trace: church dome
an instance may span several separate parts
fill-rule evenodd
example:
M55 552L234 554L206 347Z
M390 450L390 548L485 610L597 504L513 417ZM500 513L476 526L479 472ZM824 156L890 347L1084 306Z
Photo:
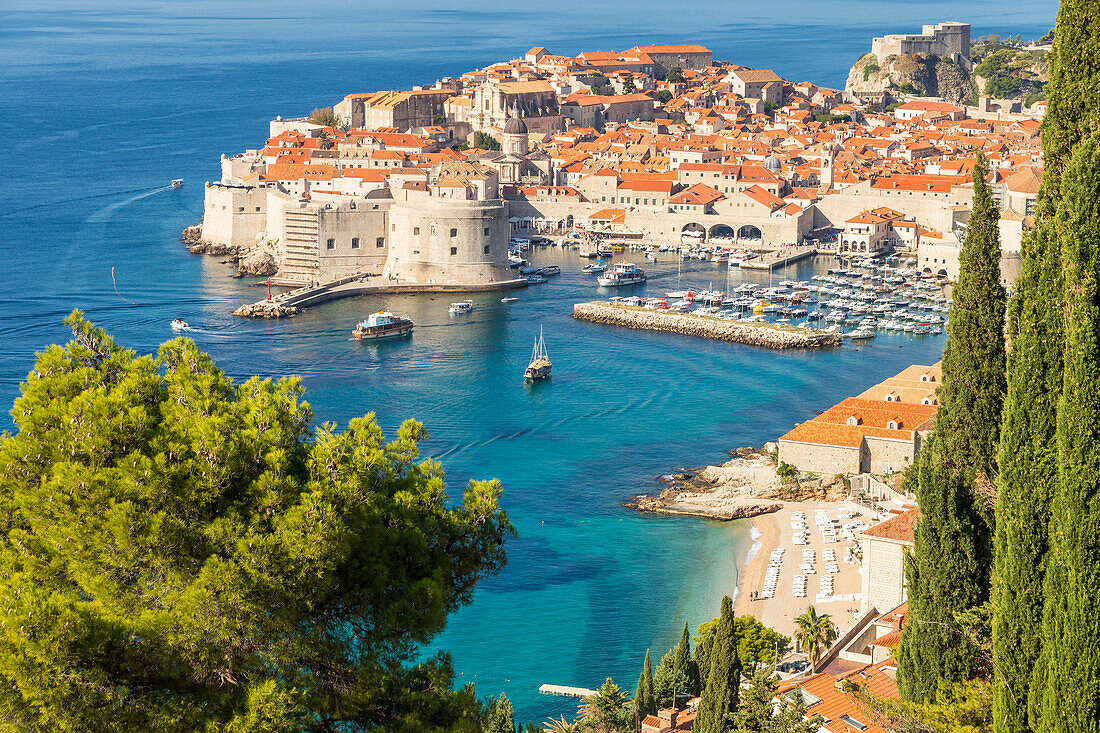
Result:
M528 134L528 129L523 120L518 117L510 117L507 121L503 130L504 134L511 134L524 135Z
M763 160L763 167L768 170L775 171L781 170L781 162L775 155L770 155Z

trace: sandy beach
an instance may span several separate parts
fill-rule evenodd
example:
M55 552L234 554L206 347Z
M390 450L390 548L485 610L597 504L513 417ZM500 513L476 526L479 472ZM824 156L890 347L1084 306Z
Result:
M751 520L758 536L746 565L739 574L735 613L739 615L751 614L768 626L788 636L794 632L794 619L813 604L818 612L830 614L839 629L844 631L851 627L860 606L861 578L858 563L846 562L847 548L857 543L841 538L840 525L858 520L858 517L840 520L842 503L818 501L783 502L780 511L755 517ZM771 555L775 548L785 549L773 598L752 600L752 594L763 589ZM810 534L807 544L795 545L791 519L795 511L802 511ZM836 530L836 541L827 543L815 522L815 513L825 509ZM792 593L792 583L797 574L807 575L807 593L805 598L795 598ZM835 599L818 599L822 578L830 575L833 579ZM822 552L830 547L835 555L838 573L828 574ZM813 574L807 574L799 567L806 549L814 551Z

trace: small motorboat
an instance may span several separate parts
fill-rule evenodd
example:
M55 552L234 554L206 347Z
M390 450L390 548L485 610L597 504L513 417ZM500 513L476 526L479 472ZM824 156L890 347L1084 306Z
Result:
M516 302L520 299L517 297L506 297L501 299L502 304L503 303L507 303Z
M472 309L472 301L468 300L467 301L455 302L451 303L448 309L450 314L458 314L470 312Z
M548 278L546 276L539 273L528 275L526 279L529 284L540 284L548 282Z
M602 261L598 261L594 263L582 267L582 272L587 273L598 273L606 271L606 264Z
M172 179L171 184L171 188L180 188L184 186L184 181L181 177L176 179Z
M189 324L184 320L180 318L177 318L171 321L170 325L172 329L178 331L182 331L189 330L190 328Z

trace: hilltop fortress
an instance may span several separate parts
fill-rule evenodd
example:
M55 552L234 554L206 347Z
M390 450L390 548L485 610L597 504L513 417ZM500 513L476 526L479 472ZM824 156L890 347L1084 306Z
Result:
M1030 224L1041 164L1036 107L1033 115L985 115L937 100L913 98L886 114L866 100L846 101L842 92L782 78L773 71L717 62L704 47L680 44L557 56L539 46L517 58L409 90L350 94L332 108L339 124L326 126L303 119L274 119L264 146L221 159L221 178L206 185L201 240L212 251L236 253L245 264L261 254L266 265L242 270L275 275L276 282L302 285L370 274L389 288L465 290L496 289L525 284L509 266L510 238L544 234L660 244L721 245L769 249L809 241L840 255L875 256L898 248L917 252L926 271L951 277L969 210L974 147L984 147L992 165L992 184L1004 211L1001 228L1007 281L1012 280L1021 236ZM878 54L924 47L949 56L967 53L968 25L943 22L916 36L889 36L873 41Z
M970 25L966 23L952 22L945 22L937 25L924 25L921 34L899 34L873 38L871 51L881 62L890 56L923 53L947 58L957 63L965 63L969 61L970 45Z

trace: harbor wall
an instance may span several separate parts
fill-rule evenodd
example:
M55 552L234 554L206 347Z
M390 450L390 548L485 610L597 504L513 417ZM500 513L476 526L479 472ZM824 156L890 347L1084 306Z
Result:
M260 232L265 230L267 219L267 190L249 186L230 186L206 182L205 187L204 207L201 238L209 243L228 246L241 246L254 244Z
M846 474L860 474L864 456L862 445L849 447L804 443L779 439L778 444L778 460L792 466L801 472L816 473L824 475Z
M325 278L337 278L359 273L381 272L387 260L388 250L386 211L381 209L363 209L363 203L358 203L359 208L353 209L345 207L322 209L318 212L318 265Z
M668 332L720 340L765 348L782 349L815 348L841 345L841 336L822 332L808 333L783 330L764 324L746 324L679 313L631 308L624 306L598 302L575 304L573 317L578 320L607 325L622 326L630 328Z

